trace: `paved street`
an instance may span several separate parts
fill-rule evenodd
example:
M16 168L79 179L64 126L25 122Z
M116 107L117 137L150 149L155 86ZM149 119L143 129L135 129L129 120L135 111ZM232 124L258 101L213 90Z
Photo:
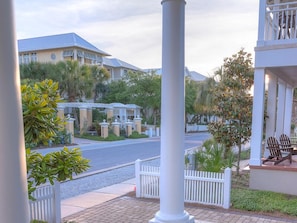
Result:
M80 175L78 179L61 183L61 198L64 199L95 190L125 181L135 177L135 169L134 164L135 160L140 159L144 160L153 157L158 157L160 154L160 138L153 137L155 138L151 138L132 140L127 140L115 142L98 142L80 141L80 143L87 143L79 145L83 152L83 156L91 160L92 169L81 175ZM196 133L194 134L189 134L186 136L184 149L188 149L200 145L203 141L209 137L209 133ZM154 158L156 159L146 161L151 165L159 166L159 158ZM88 177L80 177L86 175ZM99 173L97 174L90 174L92 173Z
M153 138L135 139L127 139L119 141L107 142L94 141L86 140L76 139L79 145L74 147L79 147L82 151L83 157L89 159L91 167L87 172L99 171L103 169L115 167L121 165L129 164L133 163L136 159L148 159L154 157L160 156L160 137L151 137ZM186 134L184 148L185 150L194 147L199 146L205 140L210 137L210 134L206 132L202 132L200 133L196 133ZM37 151L41 153L45 154L52 151L60 150L62 148L51 148L47 149L41 149ZM72 148L72 146L68 148Z
M99 170L129 163L133 162L138 159L146 159L160 155L160 137L152 137L154 138L149 138L133 140L127 140L116 142L112 144L97 144L91 147L86 148L81 146L83 153L84 157L91 160L91 168L89 171ZM184 149L188 149L200 145L205 139L209 138L209 133L194 133L186 135L185 140L185 144Z
M97 174L90 175L86 177L80 177L74 180L68 181L61 184L61 198L62 200L76 196L82 194L103 188L112 185L120 183L130 179L135 178L135 166L136 165L132 164L127 166L119 168L111 169L110 170L101 172ZM148 165L159 166L159 159L154 159L146 162Z

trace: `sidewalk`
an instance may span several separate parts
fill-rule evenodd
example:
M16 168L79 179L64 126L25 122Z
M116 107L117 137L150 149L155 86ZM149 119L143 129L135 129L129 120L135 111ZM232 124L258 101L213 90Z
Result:
M149 222L159 210L159 200L155 199L151 199L135 198L135 178L127 181L94 191L71 198L62 200L61 204L63 223L68 221L70 223L94 223L123 222L136 223ZM191 215L195 217L195 223L274 223L297 222L297 218L286 219L279 217L274 217L246 212L231 210L232 209L227 210L217 207L213 207L196 204L185 204L185 210ZM247 161L243 161L241 167L242 170L247 170L248 165Z
M133 192L135 183L133 178L132 180L128 181L105 188L72 198L68 199L62 201L62 210L63 222L80 223L107 223L111 222L130 223L138 223L149 222L159 210L159 200L155 199L144 199L135 197L135 193ZM221 208L204 206L195 204L186 204L185 209L189 214L195 217L195 223L280 223L297 222L297 219L285 219L254 214L250 213L231 210L226 210Z
M149 222L159 210L159 200L155 199L151 199L135 198L135 179L130 179L130 180L93 191L70 198L61 201L61 212L63 223L69 222L74 223L94 223L123 222L136 223ZM226 210L218 207L213 207L195 204L185 204L185 210L191 215L195 217L195 223L274 223L297 222L297 218L287 219L273 217L262 215L256 215L252 213L236 211L230 209ZM87 140L79 140L75 142L80 146L98 142ZM243 161L241 164L241 169L248 170L248 161Z
M62 218L87 209L105 202L122 196L134 190L135 184L135 179L132 179L121 183L113 185L103 188L74 197L66 199L61 201L61 214Z

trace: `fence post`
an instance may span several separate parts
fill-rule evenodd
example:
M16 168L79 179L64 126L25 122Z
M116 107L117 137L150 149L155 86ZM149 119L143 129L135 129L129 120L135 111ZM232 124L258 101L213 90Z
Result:
M54 205L55 211L54 209L55 213L55 222L57 223L61 223L61 206L60 189L60 182L56 181L54 183Z
M231 168L226 168L224 172L224 195L223 208L228 209L229 209L230 205L231 189L231 182L232 172Z
M140 176L140 172L141 162L143 162L139 159L138 158L135 162L135 169L136 185L136 197L139 198L141 193L141 185L140 180L141 180Z

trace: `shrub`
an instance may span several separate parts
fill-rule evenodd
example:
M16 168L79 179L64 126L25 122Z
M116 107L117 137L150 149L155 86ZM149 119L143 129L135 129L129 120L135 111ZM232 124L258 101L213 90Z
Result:
M58 91L58 83L54 82L51 80L44 80L44 81L35 83L34 85L21 85L22 101L23 118L24 126L24 134L26 143L32 145L32 143L39 145L47 145L49 139L53 139L58 131L60 130L64 123L56 114L57 103L61 100Z
M71 142L71 135L68 133L67 132L65 128L64 130L60 131L58 131L56 135L53 139L53 143L54 145L65 144L70 144Z
M147 138L148 136L144 134L140 134L136 131L131 132L133 133L127 138L135 139L142 138Z
M98 138L101 138L102 141L112 141L123 140L126 138L122 136L116 136L115 134L111 133L107 136L109 137L104 138L100 137Z
M27 171L28 191L30 200L34 200L32 194L36 189L36 187L49 181L53 186L55 180L60 182L65 180L72 179L73 174L79 174L85 171L89 168L89 160L82 157L81 152L79 148L75 148L70 150L65 146L63 150L49 153L43 156L42 154L35 152L31 152L30 149L26 149Z
M195 152L195 163L196 169L201 171L218 172L222 172L225 168L230 167L230 169L233 165L234 159L234 155L230 152L226 154L228 154L226 158L224 158L225 152L225 147L222 145L216 142L212 139L205 141L201 148L199 148L199 150ZM186 163L189 161L188 158L184 158Z
M30 221L30 223L49 223L47 221L37 220L34 220Z

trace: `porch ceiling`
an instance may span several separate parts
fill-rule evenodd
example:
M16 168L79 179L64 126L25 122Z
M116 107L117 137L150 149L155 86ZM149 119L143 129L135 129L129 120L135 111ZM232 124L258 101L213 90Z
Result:
M297 87L297 66L288 66L286 67L277 67L267 68L268 70L281 79L290 85L294 88Z

